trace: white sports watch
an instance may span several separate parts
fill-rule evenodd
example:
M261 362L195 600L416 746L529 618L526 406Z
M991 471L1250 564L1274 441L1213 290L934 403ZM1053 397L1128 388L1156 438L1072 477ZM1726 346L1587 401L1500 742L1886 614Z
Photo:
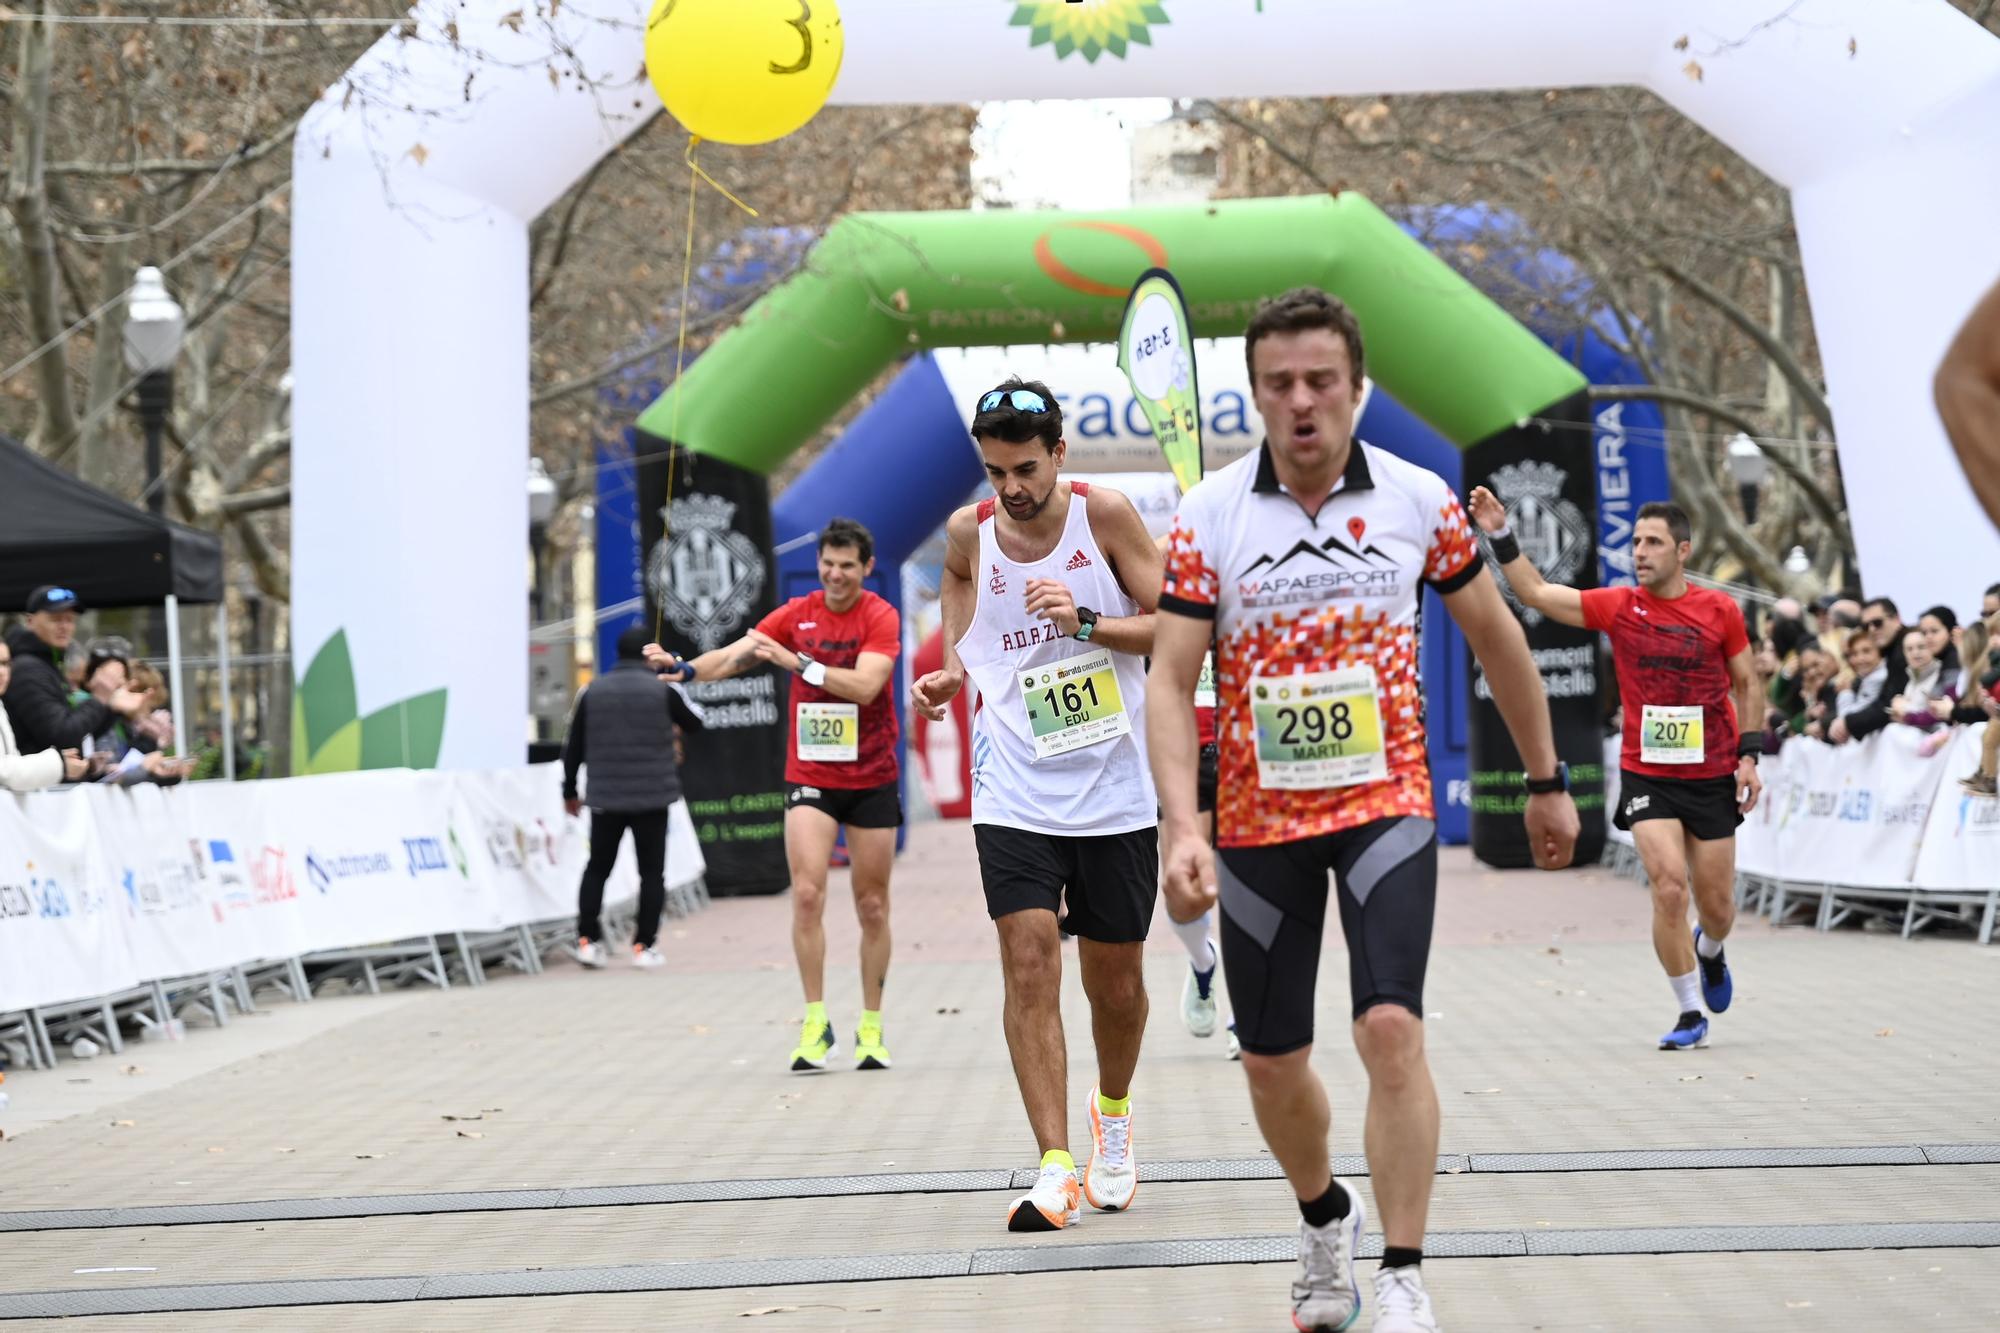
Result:
M824 688L828 667L802 651L798 655L802 664L800 675L806 683L817 688Z

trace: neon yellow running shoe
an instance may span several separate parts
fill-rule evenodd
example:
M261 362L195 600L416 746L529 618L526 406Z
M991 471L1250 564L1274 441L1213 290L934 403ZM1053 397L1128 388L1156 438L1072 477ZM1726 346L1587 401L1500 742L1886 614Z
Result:
M790 1069L794 1072L823 1072L827 1066L827 1059L835 1047L834 1031L830 1022L824 1018L807 1017L802 1023L799 1046L792 1054Z
M886 1070L891 1068L891 1057L882 1042L882 1027L879 1021L870 1022L865 1020L858 1026L855 1038L856 1068L862 1070Z

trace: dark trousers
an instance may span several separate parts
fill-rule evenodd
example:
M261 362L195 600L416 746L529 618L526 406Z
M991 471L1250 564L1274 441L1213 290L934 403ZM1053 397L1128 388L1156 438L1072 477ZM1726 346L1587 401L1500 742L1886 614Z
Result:
M640 948L655 945L665 901L664 879L669 810L617 812L592 809L590 819L590 856L579 889L578 935L598 943L605 938L601 915L605 885L615 863L624 831L632 830L640 881L635 942Z

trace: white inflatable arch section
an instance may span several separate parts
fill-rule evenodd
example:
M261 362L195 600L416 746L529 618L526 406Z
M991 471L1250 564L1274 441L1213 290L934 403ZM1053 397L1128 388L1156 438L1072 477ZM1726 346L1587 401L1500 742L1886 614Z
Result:
M1931 405L1930 377L1948 339L2000 266L2000 43L1940 0L1651 0L1644 4L1570 0L1159 0L1170 19L1119 55L1062 57L1010 23L1015 0L842 0L847 49L835 103L949 103L1007 98L1324 96L1622 84L1648 87L1791 190L1858 547L1872 592L1896 596L1908 614L1936 600L1966 607L2000 570L2000 537L1975 506ZM338 630L347 633L361 716L402 698L448 688L442 767L497 766L521 760L527 690L524 479L529 427L528 224L658 106L642 77L639 0L566 0L551 21L546 0L508 0L468 0L412 10L422 40L384 37L310 113L296 141L293 213L293 650L298 673ZM1085 16L1109 0L1047 8Z

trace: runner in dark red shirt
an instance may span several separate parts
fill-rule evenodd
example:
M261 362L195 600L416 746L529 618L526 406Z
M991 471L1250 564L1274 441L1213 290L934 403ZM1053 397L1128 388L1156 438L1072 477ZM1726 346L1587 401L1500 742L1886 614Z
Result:
M834 518L819 533L819 573L823 589L782 604L737 642L683 662L654 644L646 651L655 668L691 680L719 680L768 663L793 671L789 701L785 836L793 893L793 942L808 1007L790 1067L796 1072L823 1071L835 1040L824 1006L824 909L829 858L844 825L861 939L863 1010L856 1035L856 1064L861 1069L888 1069L891 1061L882 1041L881 996L891 953L888 894L897 827L903 822L896 751L898 725L890 681L902 641L898 613L886 600L863 587L874 568L872 535L858 522Z
M1606 632L1611 640L1623 711L1621 778L1613 822L1632 834L1653 889L1653 943L1681 1007L1676 1027L1660 1039L1661 1049L1676 1050L1705 1045L1709 1026L1701 1008L1720 1014L1733 998L1733 981L1722 950L1734 920L1734 831L1759 798L1760 694L1744 620L1738 605L1719 591L1690 587L1683 570L1691 550L1691 520L1677 504L1653 503L1641 507L1632 535L1637 586L1582 591L1546 582L1510 533L1504 508L1490 490L1474 489L1470 506L1519 602L1563 624ZM1690 940L1687 923L1690 884L1699 925Z

